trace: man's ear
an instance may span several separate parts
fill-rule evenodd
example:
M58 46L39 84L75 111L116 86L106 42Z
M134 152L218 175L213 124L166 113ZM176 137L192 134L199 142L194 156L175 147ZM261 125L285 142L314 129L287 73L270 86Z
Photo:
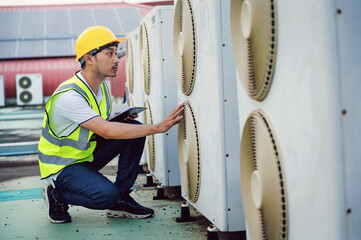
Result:
M93 63L92 55L86 54L84 55L84 59L86 63L92 65L90 64L94 64Z

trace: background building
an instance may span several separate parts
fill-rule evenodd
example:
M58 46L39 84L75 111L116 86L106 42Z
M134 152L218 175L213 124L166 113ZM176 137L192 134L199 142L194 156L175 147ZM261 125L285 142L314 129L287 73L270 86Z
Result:
M3 78L5 93L5 105L11 105L16 104L17 74L42 74L42 90L45 100L49 97L60 83L73 76L76 71L80 70L80 65L75 59L75 43L78 36L87 27L95 25L104 25L113 31L117 37L122 37L138 26L142 17L152 9L151 5L121 3L102 3L80 4L50 5L16 6L0 6L0 74ZM125 70L125 57L120 57L118 77L108 79L111 84L111 91L116 100L124 99L126 77ZM125 42L119 46L120 54L124 56Z

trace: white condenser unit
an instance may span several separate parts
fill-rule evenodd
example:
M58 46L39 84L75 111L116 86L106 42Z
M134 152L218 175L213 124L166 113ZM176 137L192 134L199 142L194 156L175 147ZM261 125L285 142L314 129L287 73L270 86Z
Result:
M17 105L38 105L43 104L43 92L42 75L40 74L16 74L16 83L17 101Z
M145 118L144 122L147 124L160 123L177 105L177 83L174 65L172 33L173 26L174 6L156 6L141 21L139 40L140 62L145 96L144 105L147 109L145 112ZM164 186L180 186L180 176L177 151L177 129L174 127L165 133L148 136L146 142L146 156L149 169L160 182Z
M126 52L126 81L129 93L129 98L128 105L132 107L140 107L144 105L144 97L143 82L141 76L140 62L139 55L139 33L140 27L137 27L127 35ZM140 161L140 165L146 165L147 163L145 155L145 150ZM144 112L138 114L137 120L144 123Z
M1 74L0 76L0 107L5 106L5 93L4 78Z
M139 55L139 33L140 27L138 27L132 31L127 35L126 52L126 80L129 93L129 99L131 99L128 104L133 107L139 107L144 105L144 97L143 82L141 76L140 62Z
M174 29L173 34L174 53L178 84L178 101L185 105L184 117L178 125L178 150L182 184L182 196L222 232L233 232L244 231L246 227L242 204L240 180L240 139L236 89L237 83L232 48L230 22L230 1L225 0L194 1L190 0L178 0L175 6Z
M231 18L232 40L238 78L237 83L239 117L241 136L241 151L240 164L242 197L247 226L248 239L255 240L265 239L300 240L306 239L351 240L359 239L361 235L361 190L358 185L361 181L361 124L361 111L359 105L361 101L361 58L361 29L355 26L356 22L360 23L361 9L361 1L296 0L292 1L280 0L231 0Z

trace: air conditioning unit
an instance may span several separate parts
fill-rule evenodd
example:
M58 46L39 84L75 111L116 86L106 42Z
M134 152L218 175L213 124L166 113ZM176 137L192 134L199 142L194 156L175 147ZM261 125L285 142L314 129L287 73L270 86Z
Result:
M230 9L230 1L220 0L201 1L183 0L177 0L175 10L173 40L175 61L178 83L178 101L185 105L184 117L178 125L178 150L182 184L182 196L221 231L226 232L244 231L246 227L242 204L239 167L240 143L239 123L238 119L235 64L233 59L229 13Z
M360 22L361 6L360 1L339 2L303 0L288 1L276 0L253 1L249 0L231 0L231 16L232 40L238 77L237 83L239 118L241 129L241 153L240 162L242 197L248 232L248 239L256 240L263 239L360 239L361 209L360 205L361 191L357 184L361 181L361 147L361 111L358 105L361 101L361 72L360 47L361 29L355 28L353 23Z
M126 77L129 94L133 99L133 103L138 107L144 105L144 93L142 81L140 73L139 47L139 31L140 27L138 27L132 31L127 35L126 54Z
M17 101L17 105L36 105L43 104L43 96L42 75L40 74L16 74L16 83Z
M140 27L137 27L127 35L126 52L126 81L129 93L128 105L132 107L139 107L144 105L144 97L143 82L141 78L140 68L139 49L139 33ZM145 155L145 150L140 161L140 165L146 165L147 163ZM139 115L137 120L144 123L144 112L137 114Z
M174 10L174 6L155 6L141 21L139 40L140 65L144 87L144 91L145 95L144 106L148 108L145 112L145 124L161 122L177 105L177 83L174 65L172 37L169 33L172 32L173 24ZM167 133L148 136L146 142L146 154L148 163L148 167L155 177L161 182L163 186L180 186L180 177L178 160L177 155L177 130L174 126Z
M5 106L5 93L4 78L1 74L0 76L0 107Z

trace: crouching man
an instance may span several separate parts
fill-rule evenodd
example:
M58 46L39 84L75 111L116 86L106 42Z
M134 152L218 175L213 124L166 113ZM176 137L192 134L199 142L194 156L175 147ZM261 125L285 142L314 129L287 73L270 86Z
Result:
M139 162L144 148L145 136L165 132L180 121L182 117L183 106L179 105L162 121L158 124L152 125L143 125L134 119L137 115L130 116L123 122L107 122L111 112L111 101L109 91L104 81L106 77L115 77L117 73L119 60L117 56L117 45L127 39L117 37L108 29L102 26L94 26L85 30L78 38L76 44L76 60L80 62L81 69L75 76L64 82L58 87L49 100L46 105L42 132L39 144L39 161L41 177L51 183L43 188L44 199L48 206L48 217L51 223L64 223L71 222L71 217L68 212L68 204L81 206L92 209L107 209L107 216L112 217L146 218L153 215L154 211L137 203L130 195L132 187L137 177ZM109 180L98 171L118 155L119 154L117 175L114 183Z

